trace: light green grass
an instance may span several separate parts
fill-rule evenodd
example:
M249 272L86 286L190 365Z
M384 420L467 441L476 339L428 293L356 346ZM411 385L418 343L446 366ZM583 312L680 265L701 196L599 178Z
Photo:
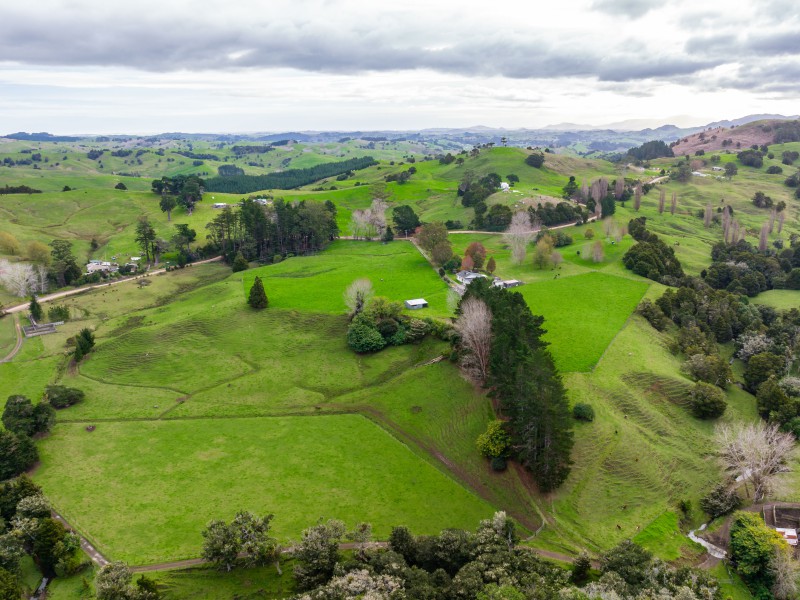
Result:
M765 305L781 310L788 310L794 308L800 308L800 291L794 290L771 290L760 293L752 302Z
M544 338L549 342L558 368L564 372L590 370L638 304L648 287L645 283L597 273L587 273L552 281L532 283L518 288L534 314L542 315L545 319L544 328L548 331Z
M344 314L347 310L343 296L347 287L356 279L365 278L372 282L375 294L399 302L414 298L425 298L429 303L429 308L408 313L418 317L448 315L447 300L447 288L430 265L409 241L398 241L389 243L354 241L336 241L326 251L313 257L297 257L278 264L251 270L243 274L243 294L248 293L255 275L262 277L271 307L320 313Z
M338 517L353 525L362 519L373 523L378 538L386 538L392 525L411 522L419 533L433 533L447 526L468 528L492 513L491 507L412 453L408 448L357 414L319 417L102 423L90 434L82 425L60 424L40 446L42 465L34 477L51 500L70 522L94 539L99 549L114 558L140 564L198 556L202 545L201 530L213 518L231 519L238 509L275 513L275 534L283 541L294 539L319 517ZM436 497L438 510L430 511L429 502Z
M723 598L734 600L751 600L753 597L745 584L734 570L723 562L721 562L710 570L710 574L718 579L720 584L720 588Z
M651 552L657 557L663 560L670 561L692 557L700 557L705 551L700 545L688 539L680 529L678 515L672 511L667 511L662 514L644 528L632 540Z

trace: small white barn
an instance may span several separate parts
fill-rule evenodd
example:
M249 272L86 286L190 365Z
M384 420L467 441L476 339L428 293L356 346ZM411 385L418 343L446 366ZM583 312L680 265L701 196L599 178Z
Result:
M212 207L215 209L221 209L227 207L228 205L227 203L217 202L212 205Z
M413 310L423 309L428 307L428 303L425 299L419 298L417 299L411 299L404 302L406 309Z

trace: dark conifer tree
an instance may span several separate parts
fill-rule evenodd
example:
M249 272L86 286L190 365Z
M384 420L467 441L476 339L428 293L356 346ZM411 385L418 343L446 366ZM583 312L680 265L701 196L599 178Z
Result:
M256 276L252 287L249 294L248 302L251 307L255 309L262 309L268 307L268 299L261 278Z

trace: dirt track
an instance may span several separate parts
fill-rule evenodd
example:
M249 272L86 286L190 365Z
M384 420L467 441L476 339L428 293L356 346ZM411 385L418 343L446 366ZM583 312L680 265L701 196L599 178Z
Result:
M21 348L23 340L23 336L18 316L14 314L15 327L17 338L15 346L12 350L7 356L2 359L0 359L0 363L10 362L14 358Z

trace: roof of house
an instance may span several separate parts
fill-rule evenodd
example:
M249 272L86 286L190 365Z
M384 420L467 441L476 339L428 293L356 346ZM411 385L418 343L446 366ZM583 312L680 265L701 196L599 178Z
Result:
M798 546L798 537L797 530L788 528L776 528L776 531L780 533L787 542L788 543L793 546Z

